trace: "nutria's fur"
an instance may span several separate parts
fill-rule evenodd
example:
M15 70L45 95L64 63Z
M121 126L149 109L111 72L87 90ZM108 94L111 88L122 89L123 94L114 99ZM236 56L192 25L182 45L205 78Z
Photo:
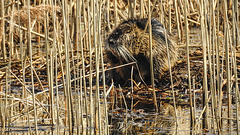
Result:
M108 61L112 66L116 66L124 64L131 62L136 61L140 71L140 73L144 81L149 85L151 81L150 76L150 53L149 36L149 32L148 27L145 32L145 26L147 25L148 19L132 19L125 21L118 26L117 26L115 30L111 33L106 41L105 51L106 51ZM155 19L151 19L152 29L153 62L154 74L155 82L158 82L163 72L169 68L167 53L167 47L165 37L165 30L163 26L160 22ZM111 74L115 83L120 84L124 84L127 80L131 78L131 66L127 66L113 70ZM171 63L172 67L177 59L178 54L177 51L177 47L175 43L170 39L170 34L166 30L167 36L167 40L169 51ZM134 66L134 73L133 78L136 82L141 81L136 65Z

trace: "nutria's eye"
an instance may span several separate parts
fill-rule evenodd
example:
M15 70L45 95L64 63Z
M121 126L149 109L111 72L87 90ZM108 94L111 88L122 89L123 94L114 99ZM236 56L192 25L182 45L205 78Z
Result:
M122 30L126 33L130 33L132 30L133 29L129 26L124 29Z
M127 32L125 33L130 33L131 31L131 29L129 29L125 31Z
M109 38L109 44L113 44L114 43L114 39L113 38Z

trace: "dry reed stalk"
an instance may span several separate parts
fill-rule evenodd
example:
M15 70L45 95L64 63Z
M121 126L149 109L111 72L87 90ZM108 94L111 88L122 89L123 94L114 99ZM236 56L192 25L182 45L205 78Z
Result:
M175 93L173 87L174 89L173 83L173 79L172 75L171 66L170 58L169 49L168 45L169 45L167 41L168 40L165 40L167 47L166 46L167 50L167 54L168 60L169 70L171 83L171 87L173 100L174 107L175 117L176 121L175 119L176 125L176 130L175 128L176 132L177 134L178 132L178 124L177 111L176 104ZM165 33L165 39L167 39L167 36L166 29L164 35Z
M233 48L234 58L233 64L235 80L235 103L236 113L236 117L237 125L236 123L237 129L237 135L239 135L239 107L238 109L239 101L239 92L238 81L236 65L237 61L236 63L236 47L237 49L239 39L238 38L238 32L237 34L238 30L238 17L237 0L234 0L234 2L232 6L232 10L233 14L232 21L233 26L232 31Z
M220 72L220 66L221 68L220 61L220 38L218 34L217 35L217 39L216 54L216 59L217 75L217 82L218 86L217 84L218 96L218 109L219 107L218 112L218 121L220 129L221 129L222 125L222 121L220 116L222 116L222 107L221 109L222 105L222 90L221 83L222 85L221 79L222 81L221 77L222 79ZM218 0L217 1L217 21L216 19L217 23L216 21L217 25L217 31L219 34L220 28L220 3L219 5L220 1Z
M203 5L203 0L201 0L200 10L201 18L201 30L202 38L203 58L203 67L204 71L203 76L203 106L206 106L206 108L203 114L203 129L207 129L209 128L208 123L209 119L208 121L208 88L207 83L208 85L207 80L207 55L206 53L207 49L206 51L207 44L205 40L206 36L205 34L207 29L206 28L204 21L205 19L205 14L206 8L204 4Z
M1 103L0 110L0 118L2 130L2 132L5 132L5 116L4 111L5 113L4 108L2 105L3 103L2 96L0 96L1 100L0 98L0 105ZM4 86L0 86L0 92L2 92L2 87Z
M69 20L70 24L72 24L70 28L71 36L69 37L70 53L71 53L70 56L72 63L71 61L70 68L70 73L73 72L73 74L74 75L70 75L70 82L73 82L73 86L71 86L71 90L72 89L72 87L76 94L77 92L77 81L79 81L75 78L77 78L77 69L76 65L78 65L75 63L77 60L74 53L74 49L76 48L75 44L71 43L72 38L75 43L74 39L76 34L73 33L76 33L75 28L76 21L74 17L75 16L76 16L75 12L73 12L71 8L67 8L69 9ZM76 121L76 115L74 113L76 109L77 111L77 102L74 102L74 98L76 101L78 97L77 95L73 95L72 90L69 91L70 95L70 103L72 111L71 110L72 122L72 131L74 134L74 129ZM70 0L70 3L68 3L74 7L76 7L75 3L72 2L72 0ZM71 77L73 76L73 80L71 80ZM71 66L72 64L72 68Z
M11 85L11 75L10 77L11 73L10 74L9 70L11 67L12 63L12 59L9 59L7 63L8 63L6 70L5 82L5 86L6 90L5 91L5 95L9 95L10 95ZM11 108L9 104L10 100L8 97L9 96L5 96L5 101L4 105L5 109L4 107L5 111L4 109L5 116L4 116L6 120L5 122L5 126L9 127L11 122L11 117L12 117L10 112ZM10 42L9 46L12 47L13 45L11 41L14 41L10 39L13 39L12 28L13 30L12 25L10 25L10 29L9 38ZM10 47L9 51L10 51L9 53L9 57L12 58L12 50ZM6 10L7 12L6 13L8 14L8 11ZM9 18L12 19L12 18L13 17ZM6 36L5 34L4 36ZM9 130L8 128L7 130Z
M58 87L56 87L56 115L57 116L56 119L57 133L58 135L60 132L60 125L59 127L60 123L60 117L59 102L59 96L58 92L59 94ZM55 56L55 78L56 86L58 85L58 80L57 82L58 78L58 65L57 67L58 63L58 56L57 58L58 54L57 52L58 50L57 44L55 44L56 46L55 47L56 51Z
M3 30L1 31L0 40L1 38L0 42L1 40L0 44L1 42L2 53L3 57L2 55L4 61L6 61L6 51L5 36L5 24L4 17L5 19L4 15L5 17L5 11L4 4L5 4L3 0L1 2L1 19L2 17L0 25L0 30Z
M180 28L179 20L178 9L177 0L174 0L175 16L176 16L177 27L178 35L178 39L182 38L181 37Z
M102 69L103 83L103 90L104 98L103 96L104 100L104 104L105 118L105 128L104 133L105 135L109 135L110 133L109 134L108 121L108 105L107 100L106 85L105 86L106 82L105 80L106 80L105 74L104 63L103 50L101 45L100 47L100 53L101 61Z
M161 0L160 4L159 2L160 10L160 17L159 15L160 19L159 19L162 24L164 24L164 17L163 6L163 2L162 1L164 0Z
M94 101L89 103L94 104L95 104L94 114L95 120L92 122L95 123L94 128L95 126L94 134L101 134L100 130L102 129L100 128L98 119L100 119L97 114L100 114L97 112L100 112L98 104L99 100L98 101L99 97L99 61L98 56L99 58L99 53L97 39L98 38L97 35L97 30L98 32L97 27L98 29L97 24L97 13L95 12L98 12L96 7L98 2L94 1L91 2L93 10L92 13L93 19L92 17L93 21L93 34L92 32L93 37L92 40L93 38L93 43L95 54L95 61L93 58L93 62L95 62L96 79L96 87L95 96L95 100L92 100Z
M129 0L127 1L128 11L128 18L130 19L134 18L134 13L135 15L134 11L134 8L133 3L134 5L134 0Z
M83 85L85 98L84 100L85 106L84 108L86 116L90 115L89 114L88 105L88 98L87 94L86 79L85 71L86 69L85 62L83 62L82 65L83 75L82 73L83 77L82 75L83 79ZM82 61L85 61L84 48L84 43L85 42L87 45L86 41L87 43L87 36L89 35L85 35L86 38L85 39L84 42L82 42L79 43L82 43L80 47L81 47L81 55ZM88 24L87 23L87 18L84 17L83 20L84 18L84 30L82 31L87 31L87 29L89 33L91 31L88 29L87 28ZM89 117L86 117L86 126L89 127ZM82 4L83 8L83 15L85 15L86 14L84 9L86 8L85 6L87 5L83 4ZM86 128L86 133L88 133L88 128ZM82 3L83 3L86 1L82 0ZM86 49L88 49L88 46L86 46ZM83 133L84 131L85 127L84 129L83 127ZM82 37L81 35L80 39ZM82 93L81 94L82 96Z
M195 80L196 82L195 76L191 77L193 78L192 82L193 96L193 111L194 117L193 115L194 119L194 123L195 125L196 124L196 118L197 120L196 113L196 94L195 89L196 91L196 85ZM196 130L194 125L193 129L193 132Z
M131 110L133 110L133 101L134 103L133 99L134 89L133 87L134 87L133 81L134 83L133 75L134 73L133 72L134 70L133 69L134 67L132 65L131 70L131 79L130 77L131 81L131 97L132 95L131 100Z
M55 123L54 107L55 106L54 103L54 93L53 89L54 81L54 57L53 59L54 55L54 51L53 48L51 48L50 53L50 75L49 73L50 79L50 85L49 83L50 87L50 96L49 94L50 98L50 104L51 114L50 112L51 116L51 120L50 123L51 123L53 127Z
M211 113L213 118L211 119L213 124L212 125L213 132L214 134L216 133L216 129L214 121L215 121L215 117L216 117L215 115L214 104L215 106L214 101L215 97L214 92L213 79L212 58L211 59L212 53L212 48L211 39L210 37L212 36L211 31L211 26L208 25L208 23L212 24L211 22L211 18L210 20L205 19L204 22L206 27L205 40L206 40L207 54L208 62L209 74L210 78L209 76L210 83L208 85L210 86L208 91L212 92L210 93L212 97L211 100L212 104L211 105ZM209 4L208 2L204 2L204 5L205 9L209 9L209 5L212 3ZM210 13L206 11L205 10L205 14L210 14L211 17L211 11L210 9ZM208 31L207 29L208 27ZM209 126L211 126L210 124Z
M151 17L151 9L150 2L151 4L150 0L148 0L148 20L149 34L149 38L150 54L150 69L151 79L151 83L153 90L153 98L156 111L157 113L158 111L158 107L156 98L156 94L155 90L154 81L153 64L153 58L152 43L152 32Z
M99 37L100 42L99 40L100 48L100 52L101 68L102 73L103 85L103 91L104 97L103 95L104 113L105 118L104 125L103 134L106 135L110 135L109 130L108 125L109 127L108 120L109 122L108 117L108 107L107 98L106 83L105 70L104 63L104 59L103 48L101 39ZM107 26L111 32L110 28L109 17L109 0L106 1L107 7L107 9L105 11L107 15ZM100 29L101 24L99 22L98 34L101 35L100 32L101 34L101 27ZM99 10L101 10L101 6L100 5ZM106 34L107 33L104 33L104 37ZM100 13L99 15L101 15Z
M115 26L114 24L115 28L118 24L118 11L117 4L117 0L114 0L114 20L115 24L114 22Z
M80 105L79 110L81 107L81 112L80 110L81 116L81 124L80 122L81 126L81 134L85 133L84 132L84 123L83 118L84 106L83 101L84 103L83 98L83 86L82 88L83 84L83 79L81 79L80 82L80 93L78 93L80 96ZM83 74L83 72L81 69L80 71L80 75L82 78Z
M105 13L106 11L106 15L107 27L110 32L111 31L110 20L110 12L109 14L110 8L110 0L106 0L106 9Z
M229 41L229 26L227 12L227 2L228 1L224 0L223 7L224 5L224 34L225 48L226 52L225 54L226 60L226 64L227 80L227 89L228 105L228 118L229 118L228 122L230 131L231 131L231 120L230 120L232 116L231 113L232 115L231 104L231 89L230 84L231 86L230 82L231 84L230 75L231 77L230 73L230 69L229 52L229 46L230 48Z
M125 128L124 132L125 130L125 135L129 134L128 133L127 130L128 132L128 121L127 117L129 116L127 116L128 110L127 103L125 99L125 95L124 97L121 86L119 85L120 92L121 96L123 99L125 107L126 118L124 119L125 123Z
M54 3L53 0L51 0L52 4L52 10L53 26L53 44L52 46L54 50L54 52L52 56L52 57L56 57L55 58L52 64L53 65L55 64L55 78L54 75L54 66L52 66L51 70L52 69L53 70L51 76L52 80L51 85L52 83L51 93L52 97L51 95L52 100L51 101L52 112L53 114L55 109L54 98L53 99L54 94L53 88L54 82L53 84L54 78L57 86L57 80L58 68L57 63L58 65L57 58L57 45L56 41L57 39L57 35L55 34L59 33L57 31L56 24L57 26L56 21L56 10L54 10L54 8L56 5L56 0ZM56 102L57 106L56 111L57 109L57 113L56 115L52 114L52 125L54 126L56 122L55 121L55 115L58 122L59 124L59 110L58 108L59 104L57 100ZM59 125L57 125L58 126L57 128L58 133L59 131ZM56 88L57 93L58 92L58 88ZM56 98L58 98L57 96ZM58 97L58 94L57 95Z
M100 49L99 51L101 44L101 31L100 33L101 25L101 19L100 15L101 13L101 9L99 9L99 5L101 5L101 1L99 4L98 1L92 4L94 4L93 12L94 16L94 28L95 28L94 32L93 36L94 34L95 54L96 72L96 101L95 101L97 105L96 104L97 111L95 117L95 118L99 118L95 121L96 125L96 129L97 133L102 134L101 121L100 103L100 89L99 82L100 74L99 76L100 64Z
M49 91L50 95L49 93L50 112L50 123L51 123L53 127L54 122L55 124L54 117L54 107L53 109L54 104L54 100L53 85L54 85L53 82L54 72L53 74L54 69L53 52L54 51L51 45L51 48L48 40L49 34L49 12L44 10L43 15L43 16L45 19L43 20L44 28L45 41L46 51L45 50L46 55L47 77ZM51 9L51 11L54 11L54 9ZM45 6L44 4L43 6ZM39 21L38 23L40 23Z
M76 108L76 113L77 129L77 133L78 135L83 134L83 114L82 93L82 79L81 79L77 81L76 85L77 89L76 88L77 97L76 95L78 106ZM76 6L76 14L75 12L76 18L75 16L76 30L75 42L76 44L77 50L80 50L79 44L82 45L81 24L81 18L80 16L82 12L81 3L82 5L81 1L77 1ZM82 76L82 69L81 71L79 67L76 68L77 75L76 76L77 78ZM80 55L80 53L77 53L77 58L76 62L79 63ZM80 115L81 113L81 117Z
M168 0L167 4L168 2L168 12L169 18L168 16L169 21L168 24L169 28L169 32L172 33L172 29L171 31L172 27L172 18L171 14L172 2L171 0Z
M63 74L65 72L63 62L62 53L62 49L60 45L61 44L57 42L57 50L58 58L60 65L60 70ZM63 86L64 95L66 92L66 87L65 76L63 75L61 76L62 80L62 84L58 85L57 86L57 87L62 86ZM58 24L56 24L57 28L59 27L58 20L56 23ZM65 127L67 123L66 120L65 118L65 120ZM65 110L65 113L67 113L67 110ZM64 101L65 99L65 94L64 96ZM59 38L58 36L57 39ZM58 101L57 104L59 101L58 99Z
M27 7L28 7L27 11L28 15L27 14L28 20L28 45L30 58L31 72L31 76L32 92L32 96L34 111L34 121L35 131L37 135L38 135L38 131L37 120L37 112L35 103L35 99L34 84L33 69L32 52L31 37L31 20L30 15L31 17L30 12L30 0L28 0L28 3Z
M13 33L14 27L11 23L9 27L11 28L9 28L10 32L9 30L9 37L10 43L9 48L10 48L9 52L10 50L9 54L9 58L13 58L14 60L16 57L17 56L13 54L15 54L14 51L15 46L14 43L14 34ZM11 8L14 13L15 9L14 5L11 6L11 7ZM13 13L10 17L10 21L13 21ZM9 67L11 67L10 64L11 59L10 59L9 63ZM14 0L13 2L15 2Z
M91 12L93 7L93 3L90 3L94 1L87 0L87 14L88 18L87 19L88 35L88 44L87 44L89 51L90 55L89 53L89 76L90 74L89 81L89 88L90 86L89 95L89 105L90 103L89 110L89 123L88 127L90 127L89 132L90 130L89 134L92 135L94 132L93 127L92 129L94 122L93 124L94 119L92 118L94 118L93 101L92 82L92 77L93 79L92 72L93 72L92 65L92 58L93 60L92 51L92 42L91 35L92 37L91 32L92 29L91 24ZM93 29L95 28L94 26ZM94 17L94 14L93 15Z
M69 39L68 34L69 28L67 27L68 25L68 12L67 1L62 1L62 3L63 11L62 9L63 15L63 21L64 29L63 27L64 32L64 36L65 52L65 59L66 57L65 63L66 79L66 89L64 93L65 97L67 101L66 103L67 109L67 118L68 118L67 122L69 130L69 134L72 134L73 132L72 118L71 111L72 113L71 102L71 92L70 71L70 64L69 49L70 51L69 43Z
M195 123L195 119L197 119L193 116L195 116L193 108L194 108L193 104L192 101L193 103L192 95L191 82L191 78L190 63L189 50L190 52L189 47L189 37L188 30L189 32L188 27L188 16L187 5L187 1L185 1L184 4L184 16L185 28L186 44L187 58L187 62L188 78L188 86L189 90L190 106L190 115L191 123L191 127L194 127Z
M57 70L61 69L62 73L66 72L66 76L62 74L63 84L60 84L61 86L64 85L65 94L68 96L66 98L67 100L66 106L74 106L67 109L71 117L68 116L68 121L74 119L73 110L73 107L79 114L76 114L77 118L76 119L79 126L77 130L78 134L85 133L86 129L92 133L109 134L108 127L107 93L104 85L105 119L105 126L101 127L99 118L100 118L100 105L99 104L100 97L99 97L99 83L96 90L96 100L92 99L90 103L88 97L87 92L89 91L86 88L87 79L85 78L91 75L90 79L93 80L94 74L98 80L100 76L100 72L103 72L103 78L106 75L104 73L103 53L102 53L101 38L100 38L101 32L100 31L104 26L101 26L102 20L104 19L99 19L99 23L97 22L98 18L101 18L101 6L96 2L102 3L100 1L92 1L84 4L85 1L82 1L82 6L79 1L76 1L80 3L74 3L73 0L66 2L64 6L72 4L72 5L76 4L76 7L72 6L78 10L78 7L83 7L81 14L79 11L76 11L76 16L80 18L73 21L74 14L70 8L63 7L65 13L65 22L63 22L66 27L71 26L70 28L63 28L58 23L61 23L55 17L56 25L60 28L56 30L55 28L54 33L58 33L59 38L51 38L47 33L41 36L49 40L52 39L53 42L53 46L56 46L58 53L54 52L54 49L49 47L50 52L49 59L47 58L47 61L50 60L48 73L49 73L48 77L49 77L50 95L51 96L51 106L53 107L51 109L53 109L54 102L57 104L57 123L59 125L62 118L59 115L62 110L59 107L60 99L59 95L57 95L57 102L53 101L52 91L56 88L56 91L58 91L58 87L53 87L53 78L51 76L53 76L53 62L57 65L57 59L59 61L61 67L55 67L56 80L57 81ZM224 48L221 48L219 33L221 32L221 27L218 26L222 23L219 21L219 15L221 20L222 15L221 14L222 12L218 8L216 18L217 23L216 24L214 22L215 21L214 16L215 7L214 6L217 5L217 8L220 7L218 1L212 1L215 4L209 5L209 3L206 3L207 5L200 5L205 7L201 9L201 13L203 12L203 15L210 15L210 24L213 22L207 36L206 21L208 20L203 16L203 21L201 22L202 28L203 39L208 50L205 49L203 52L209 51L203 56L209 61L209 65L206 66L206 62L204 69L206 68L210 72L210 83L207 83L209 85L210 84L211 94L205 103L203 110L205 111L208 108L207 105L211 98L212 106L212 114L208 116L213 118L213 125L216 118L216 123L220 123L213 127L214 132L216 128L219 133L222 130L220 129L221 126L220 124L222 119L221 114L222 114L222 88L224 90L222 86L228 86L223 82L226 76L225 73L226 70L223 70L224 68L221 68L221 66L224 67L225 65L223 61L225 60L224 57L228 55L224 53ZM193 19L194 14L198 12L198 9L194 7L196 3L194 1L174 1L175 10L177 11L175 16L171 16L171 5L167 5L170 2L172 4L171 0L158 2L159 7L156 7L156 10L161 9L161 14L156 15L163 16L159 18L169 26L169 29L171 29L171 24L173 27L177 27L179 37L183 34L182 21L183 19L188 19L184 21L189 23L189 27L187 23L185 25L187 30L194 22L197 26L199 22L197 19ZM128 13L124 9L121 9L116 6L113 7L117 1L106 1L109 8L107 8L108 15L107 24L109 28L116 23ZM150 8L144 7L145 4L143 0L141 2L136 3L136 0L131 1L131 10L128 12L133 14L132 16L139 17L138 11L141 17L144 17L146 13L150 12L145 11L145 8L150 11ZM66 89L66 85L69 85L68 88L72 88L70 84L71 82L76 81L74 85L75 91L77 86L80 86L79 96L75 97L78 103L72 102L71 99L71 92L70 89ZM66 30L64 40L65 47L69 47L69 50L64 53L71 52L71 54L65 54L65 57L69 56L68 64L62 57L61 47L64 47L60 45L62 44L61 30ZM229 54L228 59L235 57L233 62L229 62L230 76L231 74L231 71L233 69L234 76L237 76L236 62L236 55ZM77 59L75 59L75 52L79 52L72 49L74 49L69 43L73 37L73 33L77 33L76 40L77 50L81 50L81 54L77 54ZM28 74L26 66L27 60L24 60L22 52L23 53L23 46L25 45L22 43L20 47L21 58L22 58L23 81L25 81L25 69ZM73 67L74 80L70 80L71 75L69 73L72 73L70 61L73 65L77 63L74 62L79 61L82 63L81 69L78 70L77 68ZM49 28L48 24L48 17L40 17L35 20L37 21L45 22L46 27L45 31L47 32ZM31 120L32 113L34 110L30 110L32 104L26 103L28 105L27 109L29 113L27 114L29 118L28 119L29 122ZM228 44L232 41L234 45L234 38L230 41L230 31L226 31L225 35L225 40L228 40ZM90 51L90 55L92 55L90 59L91 67L90 71L93 73L85 75L88 70L89 49ZM87 123L92 123L91 127L89 124L87 126L83 125L85 122L83 117L86 114L86 116L91 116L90 119L86 117ZM21 20L19 15L18 23L9 25L13 25L18 27L21 34L20 28L23 28L16 24L20 24L20 20ZM54 13L51 14L54 11L57 11L51 8L51 11L46 11L50 13L50 18L54 18ZM38 77L35 70L32 68L33 74L37 80L39 81L39 76ZM217 103L217 101L214 98L216 98L216 89L219 94L218 101L218 105L214 103ZM7 117L11 115L11 110L7 110L8 112L3 115ZM88 109L92 109L92 107L98 107L96 111L93 109L89 115ZM67 70L67 65L70 69L68 70L68 74L64 68L63 62L66 62L65 66ZM83 17L84 26L83 30L81 26L81 17ZM8 74L6 79L6 83L11 82ZM88 13L85 7L88 5L92 6L90 7ZM92 129L93 125L96 124L97 130ZM237 77L232 77L236 82L239 81ZM218 107L218 112L214 113L215 110L213 109ZM237 94L238 91L236 87L235 92L237 97L239 94ZM26 95L28 93L24 90L22 95ZM174 25L174 20L177 20L177 26ZM85 99L83 99L83 93L82 90L85 92ZM6 40L12 41L12 36L10 35L10 38ZM230 81L230 86L234 85L233 81ZM101 60L101 71L100 70L99 60ZM4 99L7 100L9 103L7 103L9 107L10 100L8 100L9 98ZM90 108L87 106L89 103L93 106ZM206 9L210 7L210 10L206 10L205 13L203 9ZM35 98L36 106L39 101ZM151 13L155 4L152 4ZM238 120L238 117L229 120ZM45 109L40 106L38 110ZM112 17L111 14L116 14L117 17L114 16ZM225 14L225 19L230 17ZM193 82L193 90L196 84ZM94 90L93 86L90 86L91 90ZM11 66L14 61L10 60ZM58 128L58 133L60 132L59 126L56 127ZM26 22L26 26L28 26L29 21ZM214 42L217 37L217 41L215 45ZM96 74L94 67L96 63ZM25 89L26 84L23 85L23 89ZM185 10L188 10L188 17ZM53 110L51 111L51 115L54 114ZM216 73L214 64L216 63ZM191 85L189 85L189 90L191 90ZM26 10L26 7L20 10ZM85 106L84 106L83 100L85 100ZM98 103L94 106L92 103ZM134 105L131 105L131 108L134 108ZM196 125L199 125L199 122L196 122ZM70 124L67 125L68 128L70 128ZM29 11L32 12L31 6ZM238 23L233 21L232 24ZM186 52L193 51L190 49ZM232 50L233 54L237 53ZM237 25L236 28L231 29L234 31L234 29L237 29ZM51 3L51 2L46 1L46 3ZM186 45L189 42L186 40ZM48 45L48 40L45 45ZM65 80L65 77L70 77ZM32 30L29 31L33 34ZM151 14L153 17L155 14ZM31 21L33 16L31 15ZM22 35L19 34L22 39ZM95 49L91 48L95 46ZM216 54L216 60L215 60L215 54ZM58 82L55 83L58 86ZM183 12L185 17L183 17ZM72 24L77 24L73 26ZM84 71L82 73L81 69ZM79 78L81 79L79 83ZM215 77L217 81L215 82ZM9 88L8 85L5 86ZM92 96L93 92L90 94ZM53 118L56 116L51 116ZM113 6L110 8L110 5ZM52 57L55 56L55 59ZM41 82L38 83L41 85ZM132 91L135 90L132 88ZM70 102L72 105L69 105ZM195 104L192 106L195 107ZM153 2L151 1L151 5ZM183 4L187 4L183 6ZM13 52L13 50L9 50ZM221 54L224 56L223 58ZM188 58L188 62L190 58ZM205 75L203 77L207 77ZM206 86L206 82L204 87ZM232 99L232 95L230 95ZM236 98L236 102L238 99ZM24 116L23 120L26 116ZM126 126L126 128L130 128ZM76 28L76 30L73 29ZM22 101L25 102L25 100ZM96 118L95 120L93 118Z
M143 14L145 13L144 10L144 0L140 0L140 18L144 18L145 15Z
M216 90L217 88L216 83L217 85L216 77L217 79L216 74L217 76L216 71L216 60L215 55L217 58L217 53L216 55L217 50L216 45L217 45L216 40L216 24L215 13L216 15L215 10L216 6L214 6L215 4L214 5L214 0L212 0L210 6L211 4L210 9L212 10L210 10L212 18L212 42L210 42L212 45L212 58L213 62L212 60L213 66L212 70L213 74L212 77L213 77L212 81L213 85L212 91L211 93L213 94L212 99L212 111L214 111L214 113L213 113L215 116L216 124L218 133L220 133L220 126L218 118L219 117L218 115L217 108L219 109L217 105L217 95Z

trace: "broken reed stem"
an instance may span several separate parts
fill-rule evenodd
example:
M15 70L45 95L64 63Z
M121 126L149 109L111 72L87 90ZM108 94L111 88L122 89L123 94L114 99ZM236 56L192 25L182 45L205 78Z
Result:
M14 23L7 20L4 21L6 21L10 24L14 25L16 27L20 28L22 30L27 31L27 28L24 27ZM31 33L35 35L39 36L43 38L46 38L45 35L39 33L32 30L31 29ZM53 39L48 37L47 39L50 41L53 41Z

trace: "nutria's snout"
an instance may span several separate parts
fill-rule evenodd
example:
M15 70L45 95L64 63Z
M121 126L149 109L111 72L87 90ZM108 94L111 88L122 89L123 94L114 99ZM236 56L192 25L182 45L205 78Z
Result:
M116 27L114 31L110 34L105 43L105 51L107 55L107 61L113 66L117 66L131 62L135 61L139 67L134 66L133 75L133 79L138 82L141 81L141 76L148 85L151 81L150 76L150 52L149 37L149 33L148 26L146 30L145 29L148 19L146 18L144 19L132 19L125 21ZM153 46L152 51L153 55L154 77L157 83L165 70L169 68L167 52L167 45L169 51L170 59L172 67L176 61L178 56L176 43L170 38L170 33L165 30L163 26L159 21L155 19L151 19L152 31L152 39L153 37L152 46ZM125 67L119 68L111 71L111 75L115 83L120 84L125 84L126 81L131 78L131 72L132 66L127 66ZM167 38L165 38L165 33L167 34Z

